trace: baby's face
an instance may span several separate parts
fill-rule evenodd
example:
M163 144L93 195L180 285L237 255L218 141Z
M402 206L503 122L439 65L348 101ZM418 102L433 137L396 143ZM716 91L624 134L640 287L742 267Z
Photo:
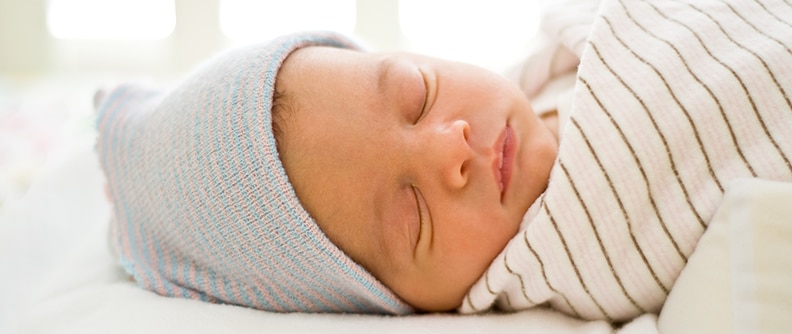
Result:
M557 150L556 139L533 113L527 99L515 85L497 74L469 65L408 54L377 54L325 47L309 47L295 51L284 63L278 75L275 89L283 94L286 107L281 111L279 149L283 165L303 205L334 243L412 306L427 311L443 311L458 307L468 290L516 232L523 216L533 201L544 191Z

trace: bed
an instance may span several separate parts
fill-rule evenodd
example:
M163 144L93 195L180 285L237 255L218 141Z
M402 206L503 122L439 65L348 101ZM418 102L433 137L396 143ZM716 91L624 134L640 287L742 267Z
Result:
M292 332L297 333L370 333L373 327L382 333L432 333L443 332L466 333L514 333L534 331L560 333L677 333L763 333L784 332L792 327L792 320L787 316L792 309L792 289L788 284L792 276L792 225L788 222L792 214L792 184L754 179L742 179L730 184L717 213L681 275L659 315L647 314L617 328L603 321L583 321L543 308L511 313L490 313L475 315L436 314L398 317L354 315L288 314L270 313L237 307L162 297L143 290L130 281L110 254L106 239L109 208L102 191L103 179L91 145L74 148L66 160L50 169L21 200L8 208L0 220L0 262L9 270L0 287L3 298L2 329L22 333L158 333L177 332L208 333L220 331L242 333Z

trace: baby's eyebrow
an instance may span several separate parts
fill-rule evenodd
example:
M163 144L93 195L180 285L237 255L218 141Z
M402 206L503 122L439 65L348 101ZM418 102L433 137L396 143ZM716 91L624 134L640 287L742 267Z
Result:
M377 83L377 89L380 94L383 95L386 93L387 84L391 70L395 63L392 57L387 57L380 60L377 65L376 74L378 82Z

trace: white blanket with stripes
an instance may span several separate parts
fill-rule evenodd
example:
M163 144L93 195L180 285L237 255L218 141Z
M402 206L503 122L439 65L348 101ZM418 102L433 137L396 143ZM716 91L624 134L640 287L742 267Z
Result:
M607 0L558 2L548 8L543 28L580 57L570 118L562 132L559 153L546 193L530 208L520 230L467 295L459 311L467 313L483 311L494 306L508 311L546 305L585 319L627 320L640 314L658 312L720 202L727 182L742 176L792 182L792 3L788 0L685 0L671 1Z

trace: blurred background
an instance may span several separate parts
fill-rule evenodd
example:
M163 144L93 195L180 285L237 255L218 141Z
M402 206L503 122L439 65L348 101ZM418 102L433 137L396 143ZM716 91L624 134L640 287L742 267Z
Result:
M354 35L373 51L409 51L471 63L496 71L504 71L527 51L528 42L538 29L540 7L539 0L285 0L278 1L260 0L0 0L0 216L4 208L20 198L41 174L64 159L74 147L89 145L94 139L92 112L93 93L100 87L111 87L122 81L148 81L156 83L173 83L198 63L213 54L236 45L266 40L281 34L303 29L330 29Z

